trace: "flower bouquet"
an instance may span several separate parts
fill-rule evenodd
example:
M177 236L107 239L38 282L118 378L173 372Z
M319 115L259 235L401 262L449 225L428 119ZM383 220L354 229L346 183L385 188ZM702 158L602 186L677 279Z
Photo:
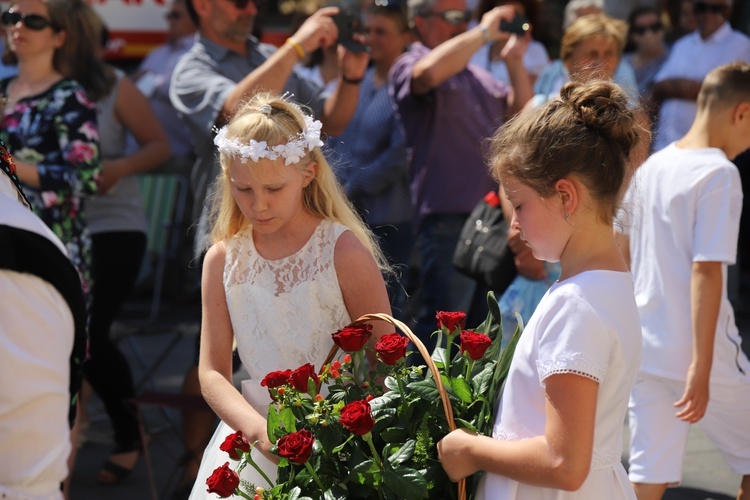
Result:
M250 484L237 474L248 465L260 471L249 453L252 446L239 431L229 435L221 447L236 464L236 471L227 463L216 469L207 481L208 491L226 497L234 495L252 499L385 499L466 498L466 491L474 492L477 475L457 484L449 480L437 457L436 443L456 426L487 435L491 435L494 409L521 330L520 326L503 349L500 313L494 294L490 292L488 299L490 311L485 321L473 330L465 330L465 313L437 312L437 346L431 355L404 324L385 314L366 315L332 335L335 344L319 373L310 365L269 373L261 383L273 401L267 415L267 433L274 446L271 451L279 457L277 479L266 484ZM376 346L378 365L368 368L363 354L375 320L388 322L401 330L381 337ZM426 364L405 362L410 341L414 345ZM339 350L345 353L334 360Z

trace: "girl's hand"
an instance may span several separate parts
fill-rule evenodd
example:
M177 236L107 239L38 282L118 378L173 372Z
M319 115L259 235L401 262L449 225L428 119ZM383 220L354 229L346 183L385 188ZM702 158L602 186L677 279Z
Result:
M463 478L474 474L478 469L474 466L469 453L467 452L473 440L478 436L464 429L457 429L447 435L437 443L437 448L440 460L447 474L452 481L456 482Z

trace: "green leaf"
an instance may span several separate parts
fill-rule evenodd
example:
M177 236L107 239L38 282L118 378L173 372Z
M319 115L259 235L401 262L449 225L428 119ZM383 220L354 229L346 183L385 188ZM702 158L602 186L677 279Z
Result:
M447 355L445 347L436 347L431 356L432 360L441 367L445 367L446 363Z
M454 418L455 422L459 428L464 428L471 431L475 433L480 433L477 429L472 423L460 418Z
M271 405L268 410L267 421L267 434L271 443L271 444L275 444L277 440L276 435L276 431L280 430L280 426L281 422L279 415L275 406Z
M408 388L417 394L418 396L431 402L435 402L439 400L439 394L435 382L431 380L425 380L417 382L413 382L408 385Z
M473 401L472 392L471 388L468 382L463 378L456 378L450 380L451 385L456 395L464 402L468 404Z
M300 500L301 493L301 489L296 486L290 490L288 494L288 500Z
M296 424L297 419L293 412L291 408L286 407L280 412L279 416L286 432L289 433L296 432L297 430Z
M384 471L384 482L386 487L398 495L398 498L402 498L407 500L428 498L428 486L426 481L422 474L418 471L413 469L401 466L397 466L392 469L388 469Z
M398 385L396 378L392 376L387 376L384 382L385 387L386 387L392 391L397 391L399 390Z
M387 458L388 462L392 465L402 464L413 456L416 444L416 440L408 440L405 444Z
M495 365L495 362L487 362L480 373L474 374L471 381L474 394L481 395L485 395L490 388Z
M355 435L354 434L350 434L348 438L342 443L338 446L334 448L333 449L331 453L333 455L338 454L346 445L349 442L353 439Z
M380 432L380 437L387 443L403 443L409 438L409 434L406 428L400 427L389 427Z

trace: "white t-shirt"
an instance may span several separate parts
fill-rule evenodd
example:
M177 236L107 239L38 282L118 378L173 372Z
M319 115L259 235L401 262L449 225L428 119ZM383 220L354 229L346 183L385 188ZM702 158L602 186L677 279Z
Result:
M491 73L495 79L504 83L509 86L511 85L509 74L505 62L501 60L490 61L490 49L493 44L484 44L471 58L470 63L482 67ZM536 78L550 61L545 46L536 40L532 40L523 56L523 64L529 74Z
M646 373L684 382L692 356L693 341L691 319L690 288L692 263L700 261L723 262L724 283L716 332L711 382L716 383L733 383L750 376L750 364L742 351L732 308L727 296L727 265L734 263L736 256L742 195L739 172L720 149L682 149L672 144L652 155L637 171L623 202L622 231L630 237L631 266L634 277L636 299L642 323L644 348L641 370Z
M493 431L493 438L503 440L520 440L545 434L545 380L554 374L573 373L595 380L599 383L595 424L594 447L590 474L581 488L574 493L524 484L496 474L486 474L480 486L478 499L503 499L636 499L621 461L623 427L630 392L633 386L641 352L641 339L637 308L634 301L632 279L629 273L599 270L584 272L564 281L553 284L534 312L518 343L500 403L498 415Z
M71 449L68 424L70 367L69 359L74 339L74 320L68 304L54 286L34 275L1 269L0 275L0 379L3 383L0 396L0 498L39 500L62 499L60 484L68 474L67 461ZM36 233L49 239L65 254L64 246L42 221L28 208L19 203L17 191L7 176L0 171L0 224Z
M750 62L750 38L739 32L732 29L729 23L725 23L711 36L705 41L697 30L679 39L674 45L667 60L654 78L654 82L675 78L687 78L702 82L710 71L724 64L736 61ZM653 146L654 152L662 149L685 135L694 120L696 113L696 102L692 100L668 99L661 104Z

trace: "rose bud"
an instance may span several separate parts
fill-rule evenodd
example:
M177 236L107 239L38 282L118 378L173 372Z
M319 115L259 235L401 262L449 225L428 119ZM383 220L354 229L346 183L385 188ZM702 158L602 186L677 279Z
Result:
M370 405L365 401L354 401L348 404L342 409L340 417L340 423L347 429L354 434L359 435L363 435L369 433L375 424L371 411Z
M409 342L409 339L394 332L383 336L376 344L376 350L381 361L386 364L392 366L405 357L406 353L406 348Z
M321 394L317 394L315 399L317 403L318 402L321 402L323 400L323 396Z
M303 464L307 462L311 455L313 450L313 444L315 440L312 433L308 430L304 429L297 432L294 432L280 438L277 444L279 456L286 458L289 462L297 464Z
M458 328L463 329L465 325L466 317L466 313L462 312L454 312L438 311L436 315L438 328L445 327L450 335Z
M334 370L340 370L342 367L342 363L337 360L336 360L331 363L331 369Z
M469 353L469 357L473 360L478 360L482 358L491 344L491 340L487 335L468 330L466 331L462 331L460 335L460 349L462 353L467 352Z
M333 341L345 352L357 352L365 346L372 334L372 324L361 324L359 325L351 325L343 328L332 334Z
M225 464L215 469L211 475L206 481L208 487L207 492L210 493L216 493L219 497L224 498L232 496L240 483L239 475L229 467L229 463L227 461Z
M237 449L245 453L250 451L250 444L239 429L234 433L228 435L220 446L220 450L227 452L231 459L235 460L239 460L241 456Z
M352 362L352 358L350 354L346 354L343 358L344 363L348 364Z
M337 370L335 369L331 371L331 374L332 378L337 379L340 377L340 372Z

